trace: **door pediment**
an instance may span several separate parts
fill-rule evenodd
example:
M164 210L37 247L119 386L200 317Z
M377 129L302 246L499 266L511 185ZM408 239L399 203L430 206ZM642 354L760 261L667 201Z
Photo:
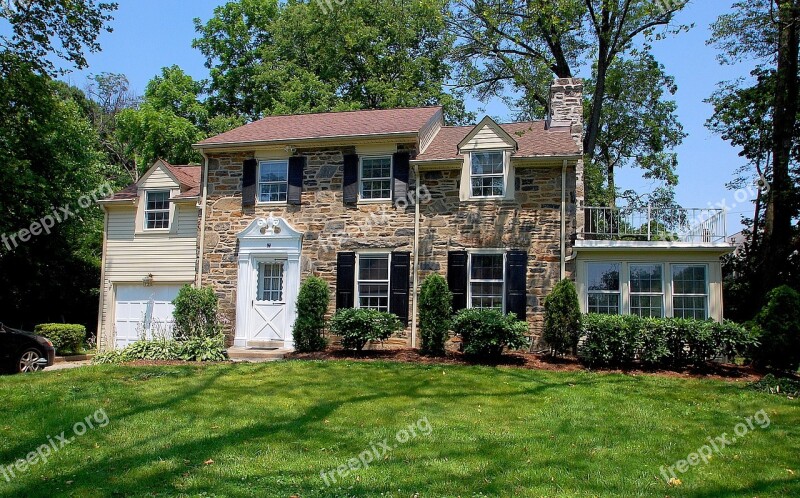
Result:
M240 247L240 252L245 254L265 252L282 252L288 254L299 254L303 234L290 225L284 218L273 216L271 212L267 218L257 218L250 223L247 228L237 235Z

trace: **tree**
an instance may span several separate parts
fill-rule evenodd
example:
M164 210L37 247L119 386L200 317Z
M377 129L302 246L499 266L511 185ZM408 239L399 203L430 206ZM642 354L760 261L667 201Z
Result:
M111 13L117 9L117 3L98 2L94 0L38 0L34 1L8 0L0 11L0 18L7 19L11 27L11 33L0 34L0 51L15 54L18 59L23 62L35 72L53 76L64 73L67 69L56 69L52 60L48 57L52 55L81 69L86 67L85 51L92 53L101 50L97 38L101 31L113 31L107 24L112 20ZM5 65L9 60L2 60L2 70L6 75L10 67Z
M756 294L763 296L768 290L788 281L790 274L785 263L792 258L793 248L798 245L796 228L791 223L798 215L797 155L798 145L798 122L800 79L798 60L800 53L800 0L758 0L737 2L732 12L721 16L712 27L712 36L709 42L720 49L720 63L732 64L748 59L758 61L759 69L753 72L755 83L740 81L723 84L711 100L715 105L715 114L709 125L742 150L742 154L755 168L759 176L770 180L763 223L760 216L761 197L757 201L751 234L759 239L750 244L759 266ZM761 111L760 116L744 116L752 111Z
M447 5L446 0L427 2L399 2L395 0L353 0L329 9L319 2L238 0L215 9L214 16L205 23L195 20L198 37L193 43L204 55L211 74L210 88L212 109L222 114L243 114L253 119L276 114L434 105L444 105L449 119L458 122L469 118L460 96L443 91L451 71L446 59L453 41L445 29L443 16Z
M541 117L547 108L549 96L547 89L553 77L565 78L576 76L576 68L586 63L592 68L592 75L587 79L588 99L586 110L584 148L588 161L587 178L600 179L600 167L612 184L607 192L613 201L613 171L625 156L609 157L609 150L644 150L636 156L655 158L638 163L648 173L662 175L667 182L674 178L672 157L664 151L681 142L682 132L674 115L674 102L663 101L665 88L674 93L674 85L650 54L650 41L686 30L687 26L673 25L674 14L683 8L684 2L661 3L624 0L457 0L448 21L450 29L458 38L454 56L458 64L458 79L460 87L472 89L480 99L500 97L524 119ZM666 120L660 123L635 119L653 108ZM628 96L614 88L615 80L632 86L625 92L635 95L627 104ZM625 81L626 72L633 70L641 77ZM598 190L589 183L588 190L590 197ZM603 132L618 132L623 129L621 136ZM606 112L607 104L617 108ZM634 115L616 114L620 111ZM589 198L590 202L603 201Z
M152 79L147 85L144 96L138 108L126 108L117 113L115 121L115 140L124 146L122 154L133 159L136 180L141 172L160 157L174 164L184 164L201 161L201 157L191 146L207 137L226 131L243 123L241 118L223 115L211 115L204 97L205 85L203 81L196 81L177 66L162 68L161 74Z

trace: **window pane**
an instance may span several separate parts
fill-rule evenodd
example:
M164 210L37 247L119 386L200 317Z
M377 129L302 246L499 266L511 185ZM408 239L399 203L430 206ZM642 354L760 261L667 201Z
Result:
M706 294L706 267L703 265L672 265L673 283L673 293L678 294Z
M261 184L260 189L260 196L259 200L262 202L278 202L287 200L287 192L288 188L286 183L268 183L266 184Z
M382 311L388 311L388 284L371 284L359 283L359 308L365 308L376 309Z
M673 315L677 318L692 318L701 320L705 320L707 318L706 303L706 296L673 296Z
M389 276L389 269L388 256L381 256L377 257L373 256L365 256L361 255L359 259L359 280L388 280Z
M169 192L165 191L161 191L157 192L147 192L147 203L146 210L165 210L169 209Z
M471 279L478 280L503 280L503 254L472 254Z
M662 269L661 265L632 265L630 267L630 281L631 287L630 291L636 293L662 293Z
M152 229L169 228L169 212L167 211L146 212L147 228Z
M472 175L503 174L503 154L500 152L486 152L484 153L472 153L471 158Z
M471 307L476 308L492 308L501 309L503 304L503 282L473 282L471 285Z
M631 314L646 317L663 317L663 296L659 295L632 295L630 299Z
M362 179L385 178L391 178L391 157L381 157L379 158L362 158Z
M620 291L619 277L620 267L620 263L588 263L588 289L591 291L597 290L616 291Z
M260 176L260 182L286 182L288 178L288 163L283 161L278 162L267 162L261 163Z
M281 263L266 263L261 265L261 293L259 301L282 301L283 297L283 273L284 265Z
M499 196L503 195L503 176L485 176L483 177L472 178L472 196L476 197Z
M387 179L385 180L363 180L361 186L362 186L361 197L365 199L386 199L391 197L391 180Z
M619 307L620 295L617 293L589 293L588 298L588 313L613 314L619 314Z

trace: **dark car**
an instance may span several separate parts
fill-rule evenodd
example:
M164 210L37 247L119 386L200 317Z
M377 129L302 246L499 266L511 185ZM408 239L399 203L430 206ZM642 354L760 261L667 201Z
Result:
M54 364L55 351L51 341L44 337L23 331L6 327L0 324L0 368L14 373L39 371Z

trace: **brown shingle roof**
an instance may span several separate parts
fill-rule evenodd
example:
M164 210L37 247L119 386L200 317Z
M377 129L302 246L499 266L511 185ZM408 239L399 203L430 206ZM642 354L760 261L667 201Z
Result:
M556 156L580 154L580 149L571 136L569 127L552 127L548 129L545 121L537 121L503 124L499 125L514 138L518 145L518 149L512 157L519 157ZM443 127L438 133L423 153L417 156L417 161L459 159L458 151L458 144L473 130L474 126L461 126L457 127Z
M181 193L172 199L183 199L197 197L200 193L200 181L202 173L201 166L193 165L171 165L166 160L161 160L178 181L181 188ZM103 200L112 201L133 200L138 198L138 183L132 183L120 191Z
M207 139L200 142L199 146L221 144L314 139L352 136L409 133L418 133L436 114L441 112L441 106L431 107L369 110L292 115L270 116Z

